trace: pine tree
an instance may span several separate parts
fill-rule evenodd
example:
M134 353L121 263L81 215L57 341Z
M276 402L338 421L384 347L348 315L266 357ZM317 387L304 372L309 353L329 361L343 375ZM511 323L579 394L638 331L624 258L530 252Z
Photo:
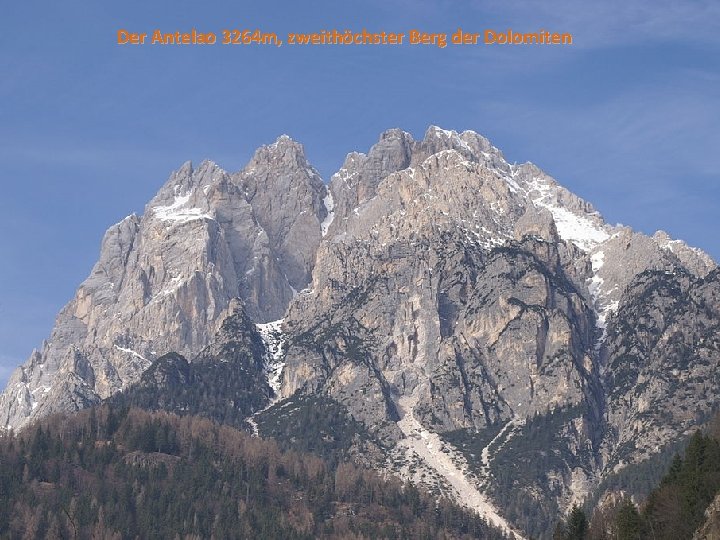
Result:
M626 498L621 505L616 518L616 536L618 540L641 540L643 531L643 524L642 519L636 507L629 498Z
M556 526L553 535L553 540L585 540L588 532L588 521L583 509L574 504L567 520L561 520Z
M569 516L567 521L565 539L568 540L584 540L586 537L588 529L588 520L583 510L576 505L574 505Z

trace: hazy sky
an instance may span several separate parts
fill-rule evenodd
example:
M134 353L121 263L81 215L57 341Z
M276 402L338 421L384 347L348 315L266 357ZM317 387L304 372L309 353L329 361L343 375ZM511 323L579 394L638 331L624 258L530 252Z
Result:
M327 179L351 150L366 151L386 128L400 127L420 138L429 124L457 130L472 129L488 137L512 161L532 161L596 206L607 219L649 233L661 228L720 259L719 217L720 171L720 1L502 0L476 1L410 0L283 2L198 1L44 2L28 0L4 4L0 18L0 313L0 383L48 336L55 316L93 266L105 228L132 212L139 212L172 171L186 160L212 159L229 170L241 169L256 148L285 132L304 144L309 158ZM280 34L328 29L452 32L461 26L465 31L503 30L572 32L572 47L471 46L333 47L229 47L117 46L115 33L122 28L135 32L240 29L259 29Z

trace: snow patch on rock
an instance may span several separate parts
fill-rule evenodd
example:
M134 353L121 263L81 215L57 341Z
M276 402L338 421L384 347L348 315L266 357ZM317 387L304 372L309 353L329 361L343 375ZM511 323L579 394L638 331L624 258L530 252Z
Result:
M618 308L618 300L611 300L612 294L617 289L617 284L609 289L605 284L605 280L601 275L601 271L605 263L605 252L597 247L590 257L591 262L592 274L587 282L588 290L590 294L594 310L596 314L596 327L602 331L602 337L598 342L598 346L603 340L605 336L608 317Z
M495 454L514 436L517 431L525 422L519 419L512 419L506 423L498 433L481 452L481 460L484 477L483 480L488 483L490 479L490 464ZM493 455L491 457L491 449Z
M282 372L285 365L285 352L284 348L286 339L281 327L284 319L261 324L255 324L266 348L265 368L268 378L268 383L275 395L275 400L280 392Z
M334 202L331 190L328 187L327 194L323 200L323 203L325 207L327 214L325 218L321 224L321 234L323 237L327 235L329 228L333 221L335 216L334 211Z
M266 351L264 367L268 384L273 392L273 396L265 407L257 411L246 420L253 430L253 436L259 436L259 430L255 417L266 411L280 400L280 391L282 383L282 376L285 365L285 347L286 337L282 330L283 318L275 321L255 325L258 332L265 346Z
M135 357L149 364L152 362L137 352L129 348L125 348L115 344L114 346L116 350L130 354Z
M549 210L553 216L559 236L564 240L571 242L584 251L588 252L601 243L608 239L610 235L603 226L597 223L588 216L579 214L562 207L557 201L558 188L536 177L527 185L527 193L534 205Z
M158 206L153 209L154 215L160 220L165 222L184 223L201 219L213 219L211 215L205 211L199 208L191 207L186 206L190 199L190 192L183 195L176 195L172 204L162 206Z

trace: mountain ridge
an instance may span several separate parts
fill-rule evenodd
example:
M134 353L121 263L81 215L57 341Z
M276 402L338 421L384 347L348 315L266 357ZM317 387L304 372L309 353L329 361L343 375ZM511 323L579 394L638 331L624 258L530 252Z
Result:
M237 330L253 335L272 322L276 338L272 363L257 350L237 364L267 382L259 385L252 410L231 413L263 434L263 417L282 421L278 407L304 396L330 399L383 447L368 454L367 462L449 493L464 489L447 481L452 467L478 482L506 517L529 534L545 534L545 529L521 522L521 512L531 508L540 524L587 496L600 479L659 450L695 426L718 405L713 396L720 385L712 370L720 357L718 274L713 258L659 231L651 236L607 224L595 209L531 163L509 164L489 141L471 130L459 133L431 126L420 141L400 129L387 130L367 153L352 152L325 185L299 144L286 136L258 149L244 169L230 174L211 161L180 166L147 205L143 216L131 215L107 230L97 265L59 316L51 337L12 377L0 399L0 425L17 429L50 413L82 409L135 386L165 353L179 353L196 366L222 364L234 339L221 329L239 308L243 314ZM533 462L532 451L548 452L554 446L559 452L542 471L520 467L515 491L527 499L523 511L506 506L506 473L498 468L514 452ZM669 415L656 406L671 398L678 408ZM455 452L461 447L481 449L480 456ZM550 426L551 439L543 438L538 426ZM414 445L416 436L432 447ZM670 385L675 371L683 377ZM693 416L681 408L703 411Z

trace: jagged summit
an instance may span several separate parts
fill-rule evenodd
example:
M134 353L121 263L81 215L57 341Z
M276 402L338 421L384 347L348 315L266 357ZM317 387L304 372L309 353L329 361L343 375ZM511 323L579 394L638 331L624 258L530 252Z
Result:
M647 267L662 267L672 262L689 267L696 275L705 275L715 264L708 255L658 232L652 239L626 229L608 226L591 205L570 193L534 164L509 165L496 147L475 131L458 132L430 125L420 142L398 127L383 132L367 153L351 152L326 186L305 155L303 146L285 134L257 150L245 168L231 174L209 159L194 167L190 160L172 173L140 217L132 214L108 230L102 242L100 259L71 302L61 312L52 336L13 377L0 406L4 424L17 427L45 410L41 403L60 379L87 362L93 375L79 386L83 403L109 395L133 381L151 360L170 349L189 354L205 345L224 315L231 298L241 297L254 320L264 322L281 319L298 291L314 287L321 278L312 274L322 242L364 241L378 249L399 239L446 230L460 232L467 240L489 249L529 234L551 241L562 240L584 252L586 277L577 277L577 285L596 310L600 328L615 308L622 291L632 277ZM62 399L57 408L75 407L73 399Z
M301 143L297 142L287 135L283 134L276 139L272 144L260 146L244 170L251 170L260 164L269 160L273 160L287 166L304 167L312 167L307 160L304 147Z
M516 472L523 496L538 501L538 508L564 508L586 496L605 474L653 454L698 424L705 412L715 407L720 383L711 375L720 358L718 271L710 256L659 231L653 237L606 223L598 211L531 163L512 164L482 135L430 126L420 141L398 128L385 131L367 152L351 152L326 185L300 145L285 135L258 149L243 170L231 173L210 161L183 164L158 191L141 216L131 215L107 230L97 264L62 311L48 340L14 373L0 399L0 425L15 428L54 412L85 408L135 384L165 353L176 352L207 367L227 360L234 342L221 327L240 302L244 314L232 326L241 333L273 332L273 340L252 341L274 349L258 358L252 376L273 378L252 398L252 424L262 433L261 416L304 396L331 401L380 443L372 453L354 447L361 459L455 495L497 522L513 521L502 508L514 508L498 486L502 468L528 466L538 460L523 453L541 430L548 471ZM672 414L663 412L663 400L680 404Z

